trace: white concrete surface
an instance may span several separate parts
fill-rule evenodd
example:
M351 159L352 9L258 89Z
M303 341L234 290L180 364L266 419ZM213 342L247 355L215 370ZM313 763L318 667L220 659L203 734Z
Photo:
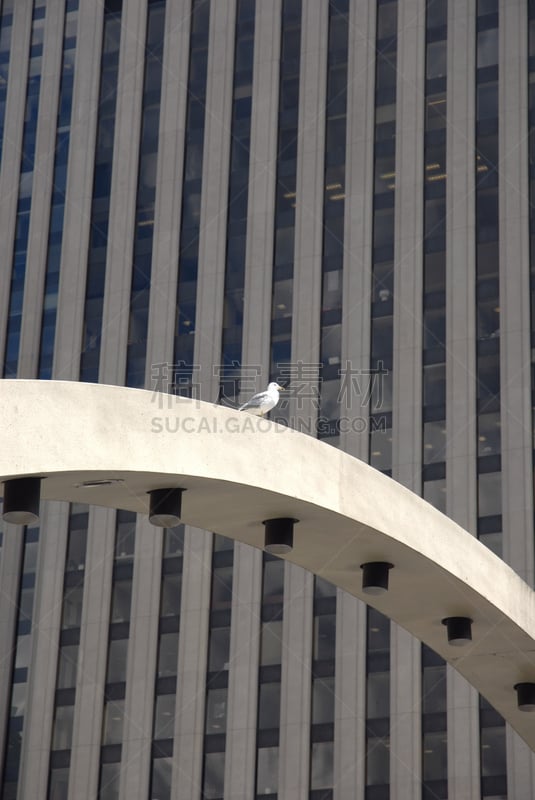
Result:
M148 490L174 486L186 489L183 499L183 521L260 548L263 543L263 519L288 516L297 518L294 547L287 560L323 576L337 586L366 601L434 649L481 692L533 749L535 729L532 716L518 710L513 685L520 681L535 681L535 594L513 570L458 525L399 484L352 457L310 437L232 409L121 387L68 382L5 380L0 383L0 412L3 423L3 444L0 454L0 480L30 475L42 477L42 498L87 503L148 513ZM379 597L364 596L361 590L361 563L372 560L392 561L389 592ZM473 644L463 648L449 647L441 619L455 614L473 618ZM84 482L105 479L120 482L90 488Z

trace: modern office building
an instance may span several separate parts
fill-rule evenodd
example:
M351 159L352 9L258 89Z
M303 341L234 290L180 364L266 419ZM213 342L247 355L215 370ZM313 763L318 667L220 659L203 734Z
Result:
M504 558L530 584L534 576L531 342L535 334L535 216L530 205L535 158L535 2L517 0L3 0L0 9L0 340L3 376L123 384L235 405L274 379L286 385L288 399L270 415L363 459L429 500ZM375 611L298 568L209 532L179 528L164 531L131 514L92 506L89 486L86 505L43 504L39 529L4 525L0 555L0 796L5 800L309 800L531 800L535 795L535 763L527 747L478 694L434 653Z

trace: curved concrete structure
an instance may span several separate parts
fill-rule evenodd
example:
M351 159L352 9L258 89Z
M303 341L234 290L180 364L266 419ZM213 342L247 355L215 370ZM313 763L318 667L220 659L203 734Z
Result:
M182 521L261 548L264 542L263 520L275 517L296 517L294 549L286 559L316 573L372 605L438 652L484 695L522 737L535 750L535 717L518 710L514 683L535 681L535 593L503 562L460 527L418 497L365 464L328 445L265 420L222 407L140 390L77 383L3 380L0 384L0 410L3 431L0 452L0 480L25 476L42 476L41 498L88 503L148 513L148 490L165 487L183 487ZM391 561L390 591L374 598L362 593L360 564L367 561ZM449 645L441 618L462 615L473 619L473 643L460 649Z

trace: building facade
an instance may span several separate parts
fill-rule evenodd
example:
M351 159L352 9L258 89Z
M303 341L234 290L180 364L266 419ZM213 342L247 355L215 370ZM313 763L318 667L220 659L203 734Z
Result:
M88 381L155 389L235 406L274 379L287 386L287 398L270 416L359 457L427 499L497 552L531 585L534 575L532 339L535 335L535 199L535 3L529 0L3 0L0 7L0 345L3 377ZM39 529L4 525L0 553L0 796L6 800L407 800L531 800L535 794L533 755L490 706L435 654L371 608L292 565L205 531L180 527L163 531L129 513L95 507L88 488L87 505L43 504Z

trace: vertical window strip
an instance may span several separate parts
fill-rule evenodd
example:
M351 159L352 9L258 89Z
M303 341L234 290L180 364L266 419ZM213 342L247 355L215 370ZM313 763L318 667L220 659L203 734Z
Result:
M396 167L395 159L396 143L396 101L397 29L398 7L397 0L378 4L376 24L375 114L374 137L374 196L372 254L372 292L370 369L371 385L370 403L369 464L391 476L392 465L392 371L393 367L394 221Z
M323 202L322 291L320 347L320 393L318 431L318 437L328 439L331 444L338 444L340 402L341 338L344 241L345 181L348 64L349 0L332 0L329 4L329 29L327 71L324 194Z
M476 183L476 340L478 470L478 538L501 556L502 549L501 478L500 385L499 343L500 339L499 306L499 270L504 268L499 262L499 150L499 114L498 97L499 69L499 46L498 42L499 8L498 0L477 0L476 83L476 151L475 155ZM503 719L480 697L479 721L480 732L481 793L483 797L507 793L505 727ZM493 442L494 451L487 450L488 442Z
M270 342L270 380L277 380L282 372L289 369L291 357L291 339L292 321L295 225L297 159L298 135L299 83L301 48L301 27L302 5L301 0L282 0L280 72L279 79L278 132L277 160L276 165L274 242ZM288 406L284 401L276 408L277 416L270 417L275 421L287 422Z
M314 576L313 641L312 655L313 659L312 675L311 720L310 797L319 800L331 800L334 789L334 734L335 688L336 624L336 587L320 577Z
M88 516L88 506L74 503L70 509L69 525L65 568L61 626L56 681L55 704L49 767L48 790L50 798L66 796L69 776L79 649L80 629L87 542Z
M31 657L33 608L39 543L39 528L25 528L24 536L23 557L21 580L19 589L16 640L14 644L14 659L12 668L10 710L8 720L1 795L4 800L16 800L20 766L26 702L28 674Z
M139 158L132 277L125 385L141 388L145 386L145 370L151 279L157 165L164 33L165 27L165 0L159 0L149 5L148 11L145 71L142 106L141 135Z
M285 566L282 560L268 554L263 553L260 638L259 647L258 699L256 742L257 747L256 760L256 797L276 800L278 789L279 749L280 737L281 670L282 654L282 631L284 608L284 578Z
M225 763L228 689L228 679L233 573L234 550L232 540L214 534L214 547L212 557L212 585L211 590L209 644L206 689L202 798L209 800L223 800Z
M239 379L242 373L242 346L246 243L251 120L253 73L253 57L255 26L256 0L238 0L236 27L233 94L231 128L231 147L229 185L227 208L227 245L225 275L224 306L220 376L220 395L223 400L234 401L240 390Z
M365 794L366 800L382 800L390 796L390 633L390 620L369 606L367 612L367 657L366 661L367 683L366 714L366 761Z
M29 68L26 92L26 100L20 166L19 191L16 217L15 238L13 248L11 281L5 350L4 354L3 377L16 377L18 362L26 265L34 165L41 78L42 59L45 21L45 9L41 0L36 0L33 14L29 58Z
M476 133L476 327L477 417L478 456L478 538L501 556L502 549L500 397L500 375L499 352L500 335L499 280L499 227L498 204L499 199L498 144L498 3L478 0L477 8Z
M0 164L2 158L4 131L4 126L6 103L9 74L9 61L11 50L11 39L13 23L13 13L15 0L4 0L0 14Z
M392 464L392 372L393 366L394 222L396 166L396 111L398 2L393 0L377 4L376 31L375 103L374 140L374 195L372 247L372 290L370 376L374 378L370 386L370 407L369 464L391 476ZM390 621L373 609L367 608L367 655L366 672L367 692L366 715L366 797L389 797L390 785L389 734L390 730ZM378 415L382 424L376 424Z
M78 0L68 0L65 11L60 90L56 130L55 156L53 176L53 190L50 215L45 283L38 372L38 377L42 379L52 378L52 368L58 296L60 262L64 215L67 168L69 149L76 43L77 43Z
M422 364L423 381L422 396L423 428L422 455L422 475L423 497L441 511L446 512L446 388L445 384L446 356L445 344L446 230L446 144L447 36L448 0L426 0L426 67L424 141L424 270L422 315L423 323L423 341ZM434 798L447 798L448 786L446 693L445 662L427 647L422 646L422 800Z
M99 105L97 128L89 245L88 252L84 310L82 351L80 359L80 372L79 377L81 381L98 382L102 318L105 282L112 168L113 156L122 11L122 2L110 6L106 5L104 13L103 39L100 70Z
M158 651L153 729L151 784L151 797L157 797L161 800L171 800L172 759L175 717L180 614L184 535L184 526L180 525L176 528L164 530L164 548L162 564L162 586L161 590Z
M200 202L202 186L203 155L210 13L210 0L193 0L191 14L190 53L188 75L186 125L183 175L178 178L182 180L182 214L180 222L180 232L178 261L177 306L175 325L173 386L175 394L191 396L194 367L193 360L196 319L196 300L198 265L200 213Z
M121 766L126 688L127 658L130 623L136 516L135 512L119 511L116 517L115 548L109 628L108 656L104 695L103 722L101 745L99 787L99 797L114 797L118 794Z

